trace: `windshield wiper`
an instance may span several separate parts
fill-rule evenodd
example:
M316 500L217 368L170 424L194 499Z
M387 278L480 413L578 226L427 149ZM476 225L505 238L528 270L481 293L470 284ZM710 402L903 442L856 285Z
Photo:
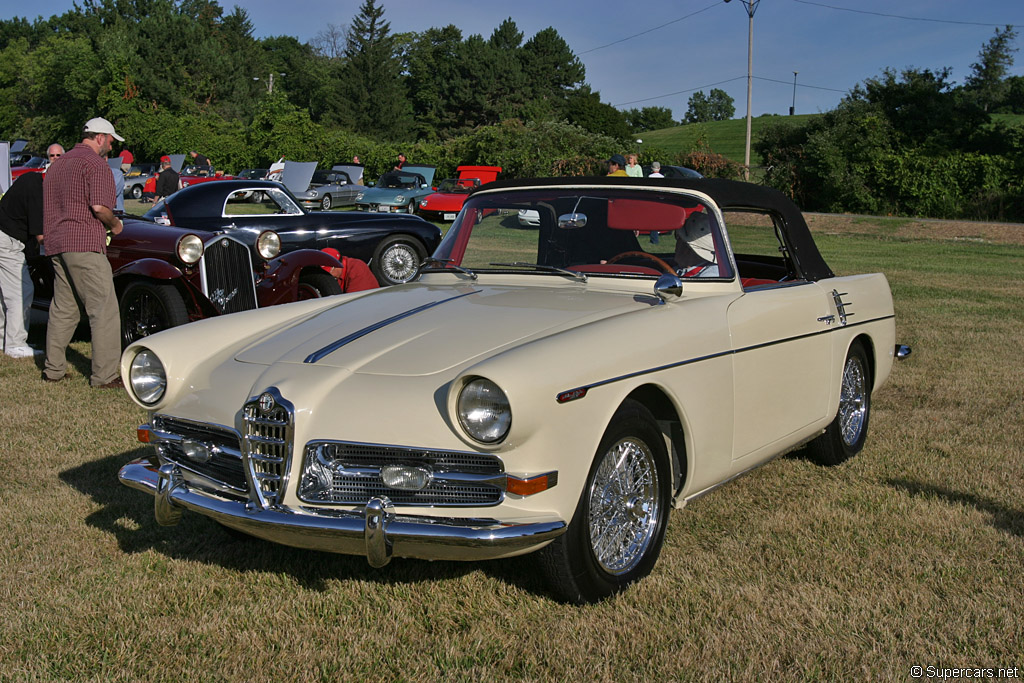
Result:
M579 272L566 269L560 267L522 262L517 261L508 263L491 263L488 265L495 266L518 267L526 267L535 268L542 271L565 275L582 282L587 282L588 278L586 274Z
M441 266L440 270L453 270L468 275L473 281L478 278L477 274L471 270L454 264L452 259L439 259L428 257L420 264L417 275L429 266Z

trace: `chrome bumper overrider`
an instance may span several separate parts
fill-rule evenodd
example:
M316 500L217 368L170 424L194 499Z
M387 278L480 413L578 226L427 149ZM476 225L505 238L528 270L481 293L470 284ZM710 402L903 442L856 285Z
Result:
M163 525L175 525L185 509L205 515L224 525L254 536L294 547L365 556L373 567L385 566L392 556L437 560L476 560L496 558L539 546L564 532L567 524L561 520L523 524L507 524L494 520L395 515L393 504L385 497L374 497L360 510L325 510L321 508L276 506L265 508L189 487L176 464L166 464L159 468L146 457L126 464L117 475L123 484L154 496L157 522Z

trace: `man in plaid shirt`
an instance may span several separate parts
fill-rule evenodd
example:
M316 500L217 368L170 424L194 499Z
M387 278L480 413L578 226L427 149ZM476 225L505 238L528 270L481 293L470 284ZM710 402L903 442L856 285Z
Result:
M119 234L123 227L120 219L114 214L115 194L114 180L106 160L114 139L124 142L107 119L95 118L85 123L83 140L49 166L44 187L44 248L53 265L55 273L53 298L50 306L46 342L46 356L43 379L50 382L65 380L67 347L80 320L79 300L84 307L89 319L92 336L92 371L90 382L94 388L123 388L119 374L120 342L120 317L111 268L106 256L107 233Z

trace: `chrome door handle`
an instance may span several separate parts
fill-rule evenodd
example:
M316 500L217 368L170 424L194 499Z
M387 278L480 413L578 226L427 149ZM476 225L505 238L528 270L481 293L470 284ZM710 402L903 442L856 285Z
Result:
M828 315L817 318L817 322L825 322L827 326L833 324L835 320L835 315Z

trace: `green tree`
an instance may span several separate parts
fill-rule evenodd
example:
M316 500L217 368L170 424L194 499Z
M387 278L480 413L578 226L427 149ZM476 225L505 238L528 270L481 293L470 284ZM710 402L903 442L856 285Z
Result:
M637 133L649 130L657 130L676 126L670 108L653 106L640 109L632 108L623 113L632 131Z
M600 101L600 92L592 91L589 86L585 86L569 94L566 101L566 121L592 133L620 139L631 137L631 130L624 114L619 110L609 104Z
M688 101L688 109L682 123L698 123L712 121L722 121L731 119L735 112L734 99L722 90L714 88L710 90L709 95L705 96L702 90L692 94Z
M996 28L994 36L984 45L979 53L979 61L971 65L972 71L965 81L965 89L972 93L983 110L987 112L995 110L1004 104L1008 91L1007 75L1014 62L1013 53L1017 51L1013 44L1018 35L1012 26L1008 25L1002 30Z
M383 20L384 8L377 6L376 0L365 0L349 28L336 97L341 105L336 122L353 131L398 140L410 138L413 129L412 112L401 77L401 64L393 38L390 34L390 24Z

